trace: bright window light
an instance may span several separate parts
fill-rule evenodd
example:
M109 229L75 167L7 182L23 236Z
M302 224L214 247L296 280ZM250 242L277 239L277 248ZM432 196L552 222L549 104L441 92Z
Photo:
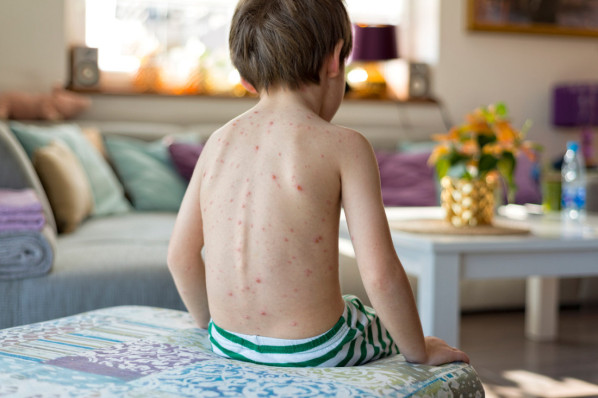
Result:
M403 11L404 0L345 0L346 2L348 11L353 22L357 23L376 24L389 24L394 25L398 24L401 19Z
M227 46L228 26L236 1L226 0L86 0L86 25L85 34L86 45L98 48L100 69L108 71L125 72L134 72L144 63L153 62L163 65L183 62L183 66L177 66L178 71L170 72L178 76L183 72L178 68L189 68L192 63L198 64L201 58L207 54L217 62L217 58L228 57Z
M228 50L228 37L229 25L237 0L85 0L86 15L85 22L85 41L87 46L99 49L99 66L102 71L128 74L132 76L148 70L160 70L161 86L188 86L189 81L195 81L194 87L217 87L221 80L215 77L233 76L232 80L239 81L231 73L234 69L230 62ZM403 0L346 0L347 7L353 21L363 23L399 23L402 10ZM208 81L211 74L213 82Z

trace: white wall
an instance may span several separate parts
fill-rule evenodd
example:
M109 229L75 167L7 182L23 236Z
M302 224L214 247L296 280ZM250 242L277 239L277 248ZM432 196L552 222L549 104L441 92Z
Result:
M576 137L576 133L559 132L550 125L550 107L551 89L554 83L565 81L598 80L598 40L585 38L468 32L465 27L465 0L412 0L426 6L412 12L417 15L418 25L410 28L422 35L426 9L433 21L440 21L437 37L417 37L411 43L438 43L437 64L433 65L433 85L435 93L444 100L454 121L459 121L465 113L479 105L502 100L509 104L515 125L521 125L527 117L535 122L529 137L545 145L549 158L560 152L567 138ZM53 84L67 82L68 66L67 43L73 43L72 31L65 27L66 2L76 2L81 0L0 0L0 92L16 89L30 91L48 91ZM95 106L86 114L90 117L109 118L111 114L125 119L127 109L138 112L135 117L146 114L149 119L161 115L176 120L198 121L206 113L213 118L228 117L230 105L222 100L164 99L151 99L132 96L118 99L108 96L96 100ZM400 111L387 104L372 112L376 105L361 103L352 103L343 106L336 120L341 123L365 125L373 124L380 132L382 127L390 134L398 134L397 125L403 122ZM426 52L412 50L411 57L424 56L430 62L435 62L434 57ZM443 128L434 112L424 117L433 120L435 132ZM233 104L233 109L250 105L250 101ZM441 14L430 13L430 6Z
M0 93L7 90L48 91L55 84L65 82L67 69L67 52L65 47L64 0L0 0Z
M574 130L555 129L551 124L551 90L555 83L586 81L598 82L598 39L594 38L532 35L466 31L466 0L438 0L441 4L439 60L434 73L434 85L436 93L443 98L455 120L477 106L501 100L506 102L510 109L515 126L520 126L528 117L534 123L528 137L544 145L548 159L563 151L566 139L578 139L578 133Z

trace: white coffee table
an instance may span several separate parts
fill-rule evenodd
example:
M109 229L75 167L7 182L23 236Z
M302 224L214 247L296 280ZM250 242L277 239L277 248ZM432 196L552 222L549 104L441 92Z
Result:
M459 283L461 279L527 278L526 323L526 336L538 340L551 340L557 336L558 306L558 277L569 277L598 275L598 216L588 217L588 224L581 236L565 236L558 217L533 216L519 222L532 231L526 235L496 235L476 236L421 234L391 230L394 245L406 272L418 276L418 290L417 303L425 335L437 336L458 347L460 326ZM442 218L442 209L435 207L421 208L386 208L388 220L399 219ZM344 215L341 216L340 239L347 241L350 237Z

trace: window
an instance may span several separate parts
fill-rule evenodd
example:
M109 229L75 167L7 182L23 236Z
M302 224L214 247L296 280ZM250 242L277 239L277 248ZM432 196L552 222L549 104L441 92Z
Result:
M240 85L238 75L230 63L227 42L229 25L237 0L85 0L86 13L85 24L85 45L99 49L99 67L107 78L121 76L120 82L128 81L132 90L146 92L163 92L176 94L217 93L232 93L243 96L244 91ZM384 23L397 24L401 18L402 0L347 0L347 6L353 21L364 23Z

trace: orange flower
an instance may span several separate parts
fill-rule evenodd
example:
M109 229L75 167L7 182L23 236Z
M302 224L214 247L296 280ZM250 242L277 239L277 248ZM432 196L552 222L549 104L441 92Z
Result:
M440 144L435 147L432 152L429 158L428 159L428 165L432 165L436 164L439 159L450 152L450 148L448 145L444 144Z
M504 151L504 148L498 143L492 143L484 146L482 152L485 154L489 154L497 157L501 155Z
M504 121L500 121L495 124L497 140L503 143L512 143L519 137L519 133L512 128L508 122Z
M469 140L463 142L460 148L459 152L467 156L473 156L479 153L479 149L477 141L474 139L467 139Z
M526 142L523 142L520 148L523 153L527 156L530 161L535 162L536 160L536 152L534 146L534 144L528 141L524 141Z
M453 176L469 179L476 179L499 174L508 182L510 188L515 188L513 175L519 152L525 153L530 159L535 160L535 145L523 140L524 133L512 127L508 117L507 106L501 102L489 106L478 108L466 115L464 123L452 128L445 134L433 135L434 140L438 142L427 162L436 166L437 175L441 178L449 173ZM529 126L529 122L526 122L521 130L525 131Z

